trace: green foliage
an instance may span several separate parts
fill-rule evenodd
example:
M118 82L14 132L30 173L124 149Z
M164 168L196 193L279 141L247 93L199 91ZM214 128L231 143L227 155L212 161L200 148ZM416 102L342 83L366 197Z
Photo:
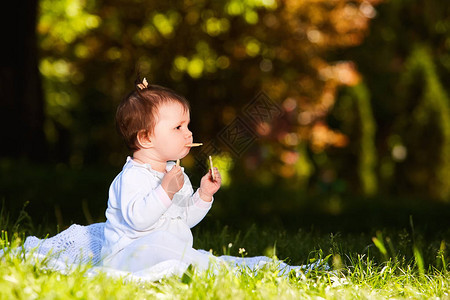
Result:
M407 165L403 167L401 175L413 185L424 188L430 195L443 200L450 201L450 187L448 180L450 173L450 101L439 79L430 51L425 46L416 46L412 51L410 56L405 63L405 70L400 79L400 86L404 93L399 100L407 113L398 118L397 129L401 136L408 152ZM424 158L433 152L433 159L429 160Z
M342 160L341 164L341 168L348 169L348 163L356 158L358 162L357 165L357 173L358 181L354 188L360 190L364 196L373 196L378 192L377 165L377 156L375 144L377 125L372 111L370 93L364 82L357 85L344 89L341 94L332 115L339 121L341 130L349 137L349 153L346 150L341 157L337 155L335 159ZM343 170L339 172L345 176ZM352 157L346 159L349 155Z
M360 121L360 139L359 144L361 148L358 154L359 156L359 160L358 173L361 181L362 189L365 195L374 195L377 191L377 177L375 172L375 168L377 163L376 157L375 138L376 126L371 107L369 91L363 83L353 88L354 94Z
M63 1L41 0L39 22L37 27L41 52L40 70L42 75L46 99L46 112L47 118L45 133L52 146L53 157L57 160L76 166L97 162L119 165L118 157L123 157L125 151L114 131L113 119L115 108L122 97L133 88L133 82L138 73L147 77L151 82L170 86L188 97L201 112L205 111L203 102L211 98L211 103L218 99L222 102L230 96L213 79L230 81L232 75L227 69L236 70L237 66L231 66L234 47L233 43L223 43L224 39L234 40L237 46L245 48L244 56L252 57L260 54L261 43L246 32L239 33L236 28L250 28L259 21L259 13L276 9L278 4L274 1L218 1L209 3L201 1L177 1L170 3L151 1L137 1L131 4L119 1L105 2L75 0ZM206 86L211 86L200 93L196 90ZM198 124L196 128L206 128Z
M379 163L378 175L379 181L379 193L414 195L422 195L443 201L448 201L448 186L443 183L448 177L448 155L447 137L449 112L448 111L448 95L450 91L445 83L450 81L449 45L450 29L448 17L450 10L449 2L412 0L383 1L377 8L377 16L371 23L370 33L360 46L342 53L342 57L351 58L357 65L369 90L373 113L377 125L376 142L376 152Z
M198 140L205 142L212 140L239 114L239 109L244 106L262 89L285 113L281 119L268 125L256 144L239 158L233 156L235 168L229 172L231 179L241 182L251 181L264 185L283 183L310 192L341 197L343 192L372 196L385 193L418 193L426 197L447 200L450 193L447 183L449 159L448 91L443 82L450 80L449 7L444 1L386 1L376 6L378 1L238 1L232 0L159 2L150 0L134 1L132 5L121 1L106 2L73 0L63 1L41 0L38 27L41 71L46 98L46 116L45 133L51 145L51 155L55 160L77 168L93 164L120 166L127 152L114 131L113 116L118 102L131 88L137 72L147 77L151 82L168 86L187 96L192 104L192 128ZM429 142L423 147L426 130L434 131ZM186 159L187 167L193 167L195 152ZM343 140L340 131L347 133L347 144ZM331 124L330 115L337 119L339 124ZM221 145L229 155L231 150ZM440 154L433 160L436 149ZM410 45L424 45L413 49ZM348 60L356 61L358 68ZM334 103L342 108L333 109Z
M236 115L236 111L252 100L259 90L264 89L276 104L281 106L286 100L294 101L296 108L287 128L273 128L273 135L279 140L271 142L271 154L263 159L279 165L273 172L262 172L248 168L249 173L264 182L287 176L300 178L301 183L313 176L314 169L304 155L296 165L276 161L283 151L304 152L301 148L307 144L296 130L298 114L304 110L317 110L310 122L302 125L307 131L326 114L321 103L330 106L334 100L335 87L349 80L348 76L337 76L338 72L353 70L344 70L327 59L327 51L359 43L371 17L367 10L373 10L372 1L357 1L339 0L332 4L315 1L281 3L276 1L187 1L181 0L168 3L148 0L134 2L132 6L120 1L105 2L63 1L53 6L51 0L41 0L38 29L40 37L41 59L40 68L43 78L47 104L46 135L52 145L52 154L55 159L76 167L94 163L120 165L125 152L118 137L114 135L113 115L117 103L130 90L137 72L145 76L153 83L168 85L186 96L192 103L192 129L202 141L212 140ZM358 13L360 5L366 9L363 13ZM290 136L289 140L278 138L286 135ZM233 176L242 171L237 168ZM259 124L247 124L255 128Z

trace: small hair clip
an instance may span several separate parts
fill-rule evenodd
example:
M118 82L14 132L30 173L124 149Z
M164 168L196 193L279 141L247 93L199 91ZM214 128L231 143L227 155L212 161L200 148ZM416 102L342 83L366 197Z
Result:
M138 88L141 90L142 90L148 87L148 83L145 77L144 77L142 81L142 83L137 84Z

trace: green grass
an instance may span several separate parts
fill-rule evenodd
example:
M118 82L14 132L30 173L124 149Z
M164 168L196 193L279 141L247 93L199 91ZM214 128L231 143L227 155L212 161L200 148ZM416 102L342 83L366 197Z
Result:
M450 299L449 288L450 205L407 196L402 198L379 196L373 199L343 196L337 199L326 195L313 196L276 187L263 187L235 183L230 188L221 190L213 207L206 218L194 229L194 248L210 250L217 255L228 254L240 256L239 249L245 248L244 255L277 257L292 265L302 265L318 258L327 258L331 271L315 271L297 276L279 277L274 267L256 273L244 269L239 272L223 268L219 273L187 274L181 278L169 278L160 282L124 284L123 280L103 276L87 277L85 269L80 269L68 275L46 270L40 262L22 260L20 256L7 253L0 261L0 299L138 299L142 298L195 299L201 298L234 299L306 299L310 298L340 299L419 298ZM90 168L75 170L62 166L31 166L27 163L0 160L1 179L0 184L0 213L1 247L8 247L8 240L19 246L27 235L35 235L41 238L57 233L72 224L103 221L108 187L118 170ZM329 211L331 200L337 202L340 209L338 213Z
M195 247L213 251L217 255L227 254L239 255L239 248L245 248L245 256L267 255L276 258L284 259L291 264L297 265L307 263L318 258L325 258L332 270L315 270L308 273L291 274L287 276L279 276L275 263L257 272L243 268L236 270L224 267L215 273L211 270L202 273L189 271L182 278L174 277L155 282L124 282L124 280L100 275L93 277L86 277L86 268L81 268L67 275L45 269L45 263L37 262L30 259L24 261L20 253L14 254L8 251L0 261L0 299L139 299L143 298L184 299L327 299L354 299L407 298L420 299L424 298L449 299L450 287L449 258L448 254L449 232L443 231L431 236L426 235L411 225L411 228L399 230L382 230L369 234L323 233L312 230L289 232L279 229L254 226L238 231L218 225L210 230L201 228L194 230ZM9 239L15 247L23 242L23 234L18 233L7 235L4 231L0 242L3 248L10 246Z

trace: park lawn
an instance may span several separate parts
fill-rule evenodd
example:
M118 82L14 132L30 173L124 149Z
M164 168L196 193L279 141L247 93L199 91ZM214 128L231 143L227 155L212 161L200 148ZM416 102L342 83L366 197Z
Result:
M222 230L207 231L197 230L193 232L199 236L195 241L195 248L210 249L217 255L225 254L251 256L266 255L276 258L274 263L257 272L243 268L238 269L222 268L216 273L211 270L201 273L193 271L186 272L182 278L174 277L155 282L126 282L122 279L108 277L102 274L92 277L86 276L86 268L81 267L67 275L45 269L44 265L31 260L23 261L20 255L7 252L0 261L0 299L151 299L155 298L174 299L340 299L420 298L450 299L450 278L447 248L448 232L433 236L433 242L420 233L405 229L377 231L373 234L334 234L300 230L295 233L272 229L263 229L255 226L242 231L234 231L225 226ZM277 256L294 265L311 262L317 259L324 259L330 267L330 270L319 269L280 276L276 265ZM17 234L8 235L3 231L1 242L4 249L9 245L19 245L23 240L23 235Z

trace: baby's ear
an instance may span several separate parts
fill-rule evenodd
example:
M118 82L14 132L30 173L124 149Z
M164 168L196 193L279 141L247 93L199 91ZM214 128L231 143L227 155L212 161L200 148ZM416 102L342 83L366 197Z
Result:
M153 147L152 141L151 141L150 137L150 133L146 130L142 130L137 133L137 140L140 148L147 149Z

